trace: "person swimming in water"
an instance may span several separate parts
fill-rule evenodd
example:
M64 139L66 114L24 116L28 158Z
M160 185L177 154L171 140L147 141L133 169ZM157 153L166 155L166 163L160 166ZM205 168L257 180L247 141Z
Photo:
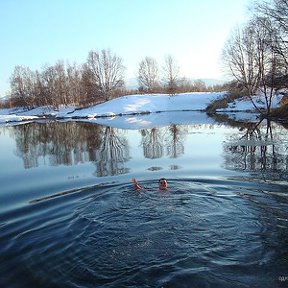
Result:
M158 182L159 186L159 190L168 190L168 183L166 178L160 178ZM134 177L132 180L132 184L133 183L136 190L146 190L145 188L141 187L141 186Z

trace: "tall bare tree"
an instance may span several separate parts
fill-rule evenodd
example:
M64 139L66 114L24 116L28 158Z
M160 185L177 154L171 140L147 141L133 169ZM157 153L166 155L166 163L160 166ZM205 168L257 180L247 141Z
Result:
M112 54L109 50L101 50L101 52L95 51L90 51L88 57L87 62L87 66L90 70L90 74L93 78L93 80L97 86L98 92L105 100L109 100L111 98L113 91L124 86L124 72L125 68L122 63L122 58Z
M158 85L158 65L155 59L154 59L150 57L146 57L141 61L139 65L138 74L138 81L140 88L141 89L146 91L150 93L154 91Z
M263 18L254 18L242 29L238 28L232 36L227 42L224 48L223 55L223 59L227 66L231 74L244 89L245 94L250 98L255 108L260 112L252 96L257 92L261 91L266 105L266 113L270 114L271 105L275 90L274 83L278 63L275 55L275 51L270 43L274 42L274 34L267 27L270 25L268 20L265 21L265 25L263 25Z
M258 14L263 18L267 18L271 21L272 25L268 26L267 29L269 29L273 32L275 36L275 40L273 44L275 52L281 57L284 64L284 72L287 73L288 67L288 0L273 0L269 1L265 0L266 1L258 1L255 5L255 9Z
M223 58L224 62L227 66L228 70L233 77L244 87L248 96L251 97L255 92L258 85L258 76L257 72L258 68L256 64L256 59L255 55L256 51L254 42L253 37L253 31L247 27L240 29L238 26L226 43L223 52Z
M46 94L45 96L47 100L48 105L54 107L52 108L57 108L60 103L61 105L60 99L58 99L57 88L60 85L57 85L57 72L54 66L50 66L46 65L43 69L42 74L42 79L43 83L46 88Z
M77 64L75 63L73 64L68 64L68 66L66 70L67 72L66 80L68 91L69 89L68 100L69 104L79 105L81 101L80 97L81 95L81 71Z
M268 115L271 111L272 99L275 94L277 87L275 82L278 72L280 68L280 63L278 55L276 46L273 44L277 42L277 35L269 18L256 17L251 23L255 30L255 41L257 45L257 57L256 61L258 65L259 69L258 71L259 75L259 85L258 89L264 97L265 104Z
M81 74L81 104L85 105L89 104L93 104L98 102L102 100L102 99L98 93L98 87L93 79L94 79L93 73L89 67L87 63L86 63L82 65Z
M164 79L163 79L165 87L166 88L168 93L172 95L174 95L176 92L178 84L179 68L179 67L176 63L175 59L170 55L167 55L165 58L165 63L163 69Z
M18 105L24 106L27 108L32 108L34 105L35 96L34 89L35 77L35 73L27 67L20 66L16 66L12 75L10 79L11 95L14 100L15 104Z

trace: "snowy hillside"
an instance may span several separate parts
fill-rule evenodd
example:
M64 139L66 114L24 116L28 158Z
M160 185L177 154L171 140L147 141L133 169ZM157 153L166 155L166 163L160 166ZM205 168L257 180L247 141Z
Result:
M104 103L86 108L78 108L73 106L67 107L62 107L57 110L53 110L46 107L41 107L26 111L22 108L16 109L4 109L0 110L0 123L7 123L25 121L35 120L47 117L66 119L99 119L102 117L114 117L118 115L138 115L159 112L200 111L204 111L209 103L214 100L225 95L226 92L219 92L217 93L207 92L187 93L178 94L174 96L170 96L166 94L156 94L132 95L120 97ZM227 109L223 109L222 111L253 111L254 107L249 100L238 100L237 102L231 103ZM279 106L280 97L275 97L275 101L273 103L273 107ZM264 106L264 104L259 103L260 106ZM186 113L185 117L190 116ZM181 115L177 112L178 117ZM155 116L152 117L156 121ZM171 118L173 114L170 113Z

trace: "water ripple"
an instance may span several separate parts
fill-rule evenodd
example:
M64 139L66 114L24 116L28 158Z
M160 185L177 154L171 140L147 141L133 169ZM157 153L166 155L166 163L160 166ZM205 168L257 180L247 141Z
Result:
M287 198L281 187L273 187L269 190L266 184L256 185L234 179L219 180L211 179L171 179L169 192L158 192L154 182L146 181L145 185L152 188L148 191L132 191L130 184L114 184L90 187L58 194L51 197L35 201L26 209L5 215L5 225L0 226L1 238L1 246L0 250L3 260L0 265L0 273L6 277L1 282L3 287L192 287L263 287L277 287L279 275L285 275L288 256L287 242L288 214L287 202L279 200Z

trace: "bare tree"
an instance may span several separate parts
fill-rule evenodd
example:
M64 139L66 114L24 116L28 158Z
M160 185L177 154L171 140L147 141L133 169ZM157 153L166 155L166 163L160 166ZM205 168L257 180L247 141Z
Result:
M43 69L42 75L42 79L43 83L46 88L46 94L45 96L47 100L46 101L50 107L50 104L53 108L57 108L60 101L57 101L57 95L56 88L57 84L56 83L57 73L54 66L50 66L46 65Z
M238 28L232 36L227 42L223 52L223 59L232 75L242 87L244 87L246 95L250 98L255 108L261 113L252 97L257 91L261 90L266 106L266 113L269 114L271 108L272 98L274 95L274 81L277 69L277 59L275 56L275 51L271 45L274 40L274 34L266 27L271 24L269 22L266 18L265 25L263 25L263 18L254 18L242 29Z
M223 58L224 62L227 66L229 71L234 78L244 87L248 96L251 97L255 92L258 85L258 76L257 72L258 68L256 64L255 58L256 49L254 44L253 35L253 31L246 27L243 29L237 28L232 35L227 41L223 51Z
M138 79L139 85L141 90L145 90L149 92L149 93L153 92L158 85L158 66L157 61L150 57L146 57L141 61L139 65L138 74Z
M176 93L178 85L179 67L176 63L175 59L170 55L167 55L165 58L165 63L163 69L164 78L163 81L166 89L169 94L173 95Z
M192 92L193 90L193 85L191 79L185 78L187 77L183 77L178 80L178 87L179 85L178 89L179 93L188 92Z
M68 64L68 66L66 70L67 72L66 80L67 84L66 86L69 91L68 98L69 105L70 104L72 104L79 105L81 101L80 102L81 90L81 71L77 64L75 63L72 65Z
M68 95L69 91L69 87L67 87L66 75L66 71L65 66L63 61L58 61L54 66L55 73L55 77L54 81L55 89L54 99L56 107L59 107L61 104L65 106L69 104L68 101L69 96Z
M197 92L202 92L207 91L207 89L206 85L204 81L200 79L195 80L193 82L192 89L193 93L194 91Z
M37 70L36 71L36 79L35 83L34 92L36 100L35 103L37 107L40 106L46 106L48 107L50 105L47 93L47 88L44 83L42 75L42 73Z
M90 70L90 74L93 78L93 80L97 86L98 92L105 100L109 100L112 96L112 92L119 88L123 87L124 83L124 72L125 68L122 63L123 62L121 58L115 55L111 54L110 50L101 50L101 52L94 51L90 51L88 57L87 62L87 66Z
M86 63L82 65L81 74L81 104L84 105L96 103L103 99L98 95L98 89L98 88L94 80L93 73L89 68L87 63ZM97 95L99 99L96 97Z
M272 99L275 94L276 86L275 79L278 73L279 65L279 59L277 55L275 43L276 43L276 34L272 26L270 19L258 17L252 21L252 27L256 28L254 37L257 45L257 54L256 62L258 66L259 81L259 85L258 89L264 97L265 104L268 115L271 110Z
M11 93L12 98L14 98L14 102L18 105L25 106L23 107L29 108L28 109L33 107L34 103L34 99L35 95L34 90L35 77L35 73L32 71L27 67L20 66L16 66L12 75L10 79Z
M277 54L281 57L284 64L284 71L287 75L288 63L288 57L287 59L288 51L288 0L272 0L270 1L258 1L255 6L255 11L263 18L261 19L267 18L271 21L272 25L265 27L270 30L275 36L275 41L273 42L274 50Z

